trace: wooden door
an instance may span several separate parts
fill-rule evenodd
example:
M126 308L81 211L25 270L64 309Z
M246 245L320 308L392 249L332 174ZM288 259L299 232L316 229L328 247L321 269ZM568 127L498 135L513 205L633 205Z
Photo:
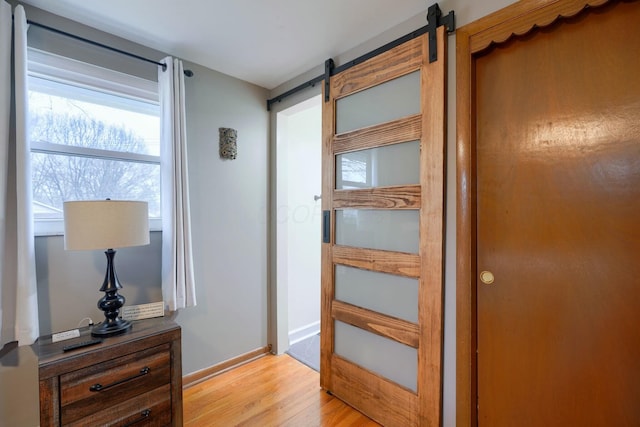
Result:
M481 426L640 426L640 78L640 2L613 2L600 8L590 9L485 50L474 57L472 79L475 173L476 260L471 286L475 286L477 424Z
M441 409L443 203L444 191L445 90L444 79L446 57L444 27L438 29L438 60L429 64L427 34L416 38L334 76L330 80L330 100L323 106L323 209L330 223L329 240L322 247L321 386L375 420L387 426L440 425Z

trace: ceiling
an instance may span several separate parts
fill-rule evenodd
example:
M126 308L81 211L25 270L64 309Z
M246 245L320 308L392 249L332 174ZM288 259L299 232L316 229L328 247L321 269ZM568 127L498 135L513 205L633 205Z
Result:
M301 0L132 0L87 1L83 0L22 0L27 4L184 59L256 84L271 89L323 63L328 58L332 58L421 13L425 13L425 25L427 4L424 0L326 0L321 1Z

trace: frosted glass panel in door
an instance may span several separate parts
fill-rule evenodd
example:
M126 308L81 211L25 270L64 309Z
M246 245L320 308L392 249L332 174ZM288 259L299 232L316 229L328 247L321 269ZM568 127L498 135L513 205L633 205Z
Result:
M412 253L418 253L419 245L419 210L385 210L363 209L336 210L336 221L335 232L336 244L341 245L373 249Z
M344 266L336 264L335 271L335 299L384 314L416 323L418 322L418 280L416 279Z
M369 332L339 321L335 321L335 354L340 356L411 390L417 392L417 350L411 347Z
M418 184L420 171L420 141L414 141L407 142L336 155L336 189L349 189L379 187L384 186Z
M336 134L342 133L398 119L420 113L421 100L420 85L420 72L416 71L384 83L337 100L336 105Z

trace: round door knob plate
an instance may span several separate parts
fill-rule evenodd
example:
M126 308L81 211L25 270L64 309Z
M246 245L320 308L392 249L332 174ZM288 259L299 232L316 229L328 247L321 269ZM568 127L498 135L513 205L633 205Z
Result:
M480 274L480 280L485 284L491 284L493 283L495 278L494 277L493 273L489 271L482 271Z

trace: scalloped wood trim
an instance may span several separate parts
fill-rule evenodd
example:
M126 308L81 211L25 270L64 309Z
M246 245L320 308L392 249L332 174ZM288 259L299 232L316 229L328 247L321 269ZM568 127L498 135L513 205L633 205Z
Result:
M578 14L586 8L602 6L611 0L523 0L498 11L464 27L466 33L470 34L470 52L475 53L485 49L492 44L502 43L514 36L520 36L526 34L535 28L549 26L559 19L572 17Z

